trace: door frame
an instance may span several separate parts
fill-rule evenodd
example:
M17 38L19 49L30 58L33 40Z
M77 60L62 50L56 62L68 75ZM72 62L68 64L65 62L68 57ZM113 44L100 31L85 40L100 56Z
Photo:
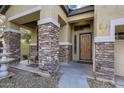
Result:
M89 32L85 33L80 33L79 36L79 60L85 60L93 62L92 61L92 32ZM91 52L90 50L91 55L91 59L81 59L81 35L83 35L84 34L90 34L91 38Z

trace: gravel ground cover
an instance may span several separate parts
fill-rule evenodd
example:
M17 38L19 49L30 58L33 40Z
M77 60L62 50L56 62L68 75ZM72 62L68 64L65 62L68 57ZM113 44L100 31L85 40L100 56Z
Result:
M116 88L116 86L108 82L104 82L97 80L89 78L87 78L87 81L91 89L92 88Z
M7 78L0 80L0 88L56 88L58 87L58 83L60 76L58 73L56 73L50 77L48 78L39 76L39 75L28 72L27 72L20 70L12 68L9 68L9 71L13 72L15 75L10 78Z

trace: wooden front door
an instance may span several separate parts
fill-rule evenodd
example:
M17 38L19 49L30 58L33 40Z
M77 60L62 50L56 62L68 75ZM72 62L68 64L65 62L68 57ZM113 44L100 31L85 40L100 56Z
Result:
M80 46L79 44L80 48L80 60L91 60L92 58L92 38L91 33L83 33L85 34L80 34Z

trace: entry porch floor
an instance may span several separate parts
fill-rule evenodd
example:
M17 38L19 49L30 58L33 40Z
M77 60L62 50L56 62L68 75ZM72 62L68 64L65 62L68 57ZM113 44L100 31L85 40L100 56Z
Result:
M68 63L70 64L62 64L60 69L60 73L61 73L63 74L60 79L59 83L59 87L64 88L89 88L89 86L87 82L87 77L93 77L92 72L92 66L91 64L87 64L72 62Z
M59 83L59 87L66 88L89 88L89 85L87 81L87 78L94 78L93 75L93 71L92 73L93 69L93 66L91 64L79 63L75 62L71 62L68 64L62 64L61 67L60 72L63 73L63 74L60 79ZM124 88L124 76L117 76L116 74L115 79L115 83L117 88Z

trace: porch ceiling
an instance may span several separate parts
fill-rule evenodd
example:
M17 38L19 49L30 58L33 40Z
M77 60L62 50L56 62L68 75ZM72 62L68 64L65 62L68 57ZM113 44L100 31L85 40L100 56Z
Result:
M23 25L28 27L34 29L37 27L37 21L33 21L28 23L23 24Z
M58 23L59 22L61 27L65 25L66 23L59 15L58 19Z
M33 22L40 19L40 11L39 11L32 13L18 18L17 18L13 20L10 21L12 22L20 25L32 22ZM29 25L30 24L28 24L28 25Z
M86 24L90 22L90 23L93 22L93 17L88 17L90 18L79 19L75 20L73 19L69 21L69 24L81 25L79 24L83 25L81 24Z
M78 21L72 24L79 25L84 25L90 23L94 22L93 21L92 17L91 19L87 19Z

